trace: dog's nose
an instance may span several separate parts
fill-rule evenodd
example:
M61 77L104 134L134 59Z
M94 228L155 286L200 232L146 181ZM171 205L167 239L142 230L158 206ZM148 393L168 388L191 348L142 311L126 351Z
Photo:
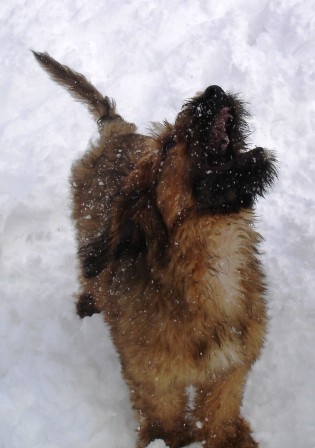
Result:
M222 88L218 86L214 85L207 87L204 93L205 100L206 99L218 101L219 101L225 98L226 96L226 95Z

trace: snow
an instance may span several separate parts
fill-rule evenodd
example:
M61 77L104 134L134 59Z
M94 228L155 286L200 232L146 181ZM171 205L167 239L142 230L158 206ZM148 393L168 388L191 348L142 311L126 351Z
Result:
M76 103L40 69L29 50L47 51L58 60L87 75L101 91L115 98L120 114L139 125L142 132L150 121L173 120L183 101L211 84L219 84L223 89L240 92L250 103L253 145L265 146L278 152L280 172L279 179L273 191L257 205L258 227L264 236L263 257L269 284L270 327L265 349L248 382L244 402L244 411L262 448L315 448L315 442L315 274L314 130L315 126L315 3L311 0L194 1L186 0L105 0L13 0L2 3L0 11L1 156L0 161L0 338L0 448L122 448L134 446L136 425L130 406L127 389L121 378L119 361L100 315L81 320L76 316L73 296L77 290L74 231L70 219L70 200L68 180L71 164L84 150L97 128L82 105ZM149 448L164 448L164 441L154 441Z
M164 441L160 439L156 439L155 441L151 442L148 446L148 448L166 448L167 446L164 442Z

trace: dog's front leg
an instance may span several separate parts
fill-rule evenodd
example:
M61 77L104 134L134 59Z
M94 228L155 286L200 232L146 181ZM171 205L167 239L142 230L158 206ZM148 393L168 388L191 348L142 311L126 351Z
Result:
M241 367L234 370L230 373L218 378L207 384L201 384L197 387L194 412L196 420L196 440L200 440L205 448L257 448L258 444L253 440L248 423L240 415L240 408L242 400L244 384L248 370L247 368Z
M184 387L177 384L161 385L157 380L156 384L141 384L128 380L131 392L131 398L134 408L137 413L139 423L137 448L145 448L151 442L157 439L163 439L169 448L178 448L189 445L192 441L190 425L186 418L187 395Z

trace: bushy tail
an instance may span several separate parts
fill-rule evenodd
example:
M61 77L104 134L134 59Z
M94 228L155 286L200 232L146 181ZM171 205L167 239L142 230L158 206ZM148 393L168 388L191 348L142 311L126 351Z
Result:
M120 118L116 113L115 102L106 96L104 96L81 74L58 62L51 57L46 53L32 52L39 63L48 73L53 80L68 90L74 99L78 100L85 104L94 118L98 121Z

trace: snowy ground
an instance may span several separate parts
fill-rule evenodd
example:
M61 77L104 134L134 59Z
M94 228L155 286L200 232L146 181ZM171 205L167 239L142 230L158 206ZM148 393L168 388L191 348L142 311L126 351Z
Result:
M259 229L264 235L264 260L270 284L269 300L271 320L268 340L262 358L255 366L246 390L244 408L262 448L315 448L315 261L314 140L315 118L315 3L311 0L194 0L8 0L0 5L0 85L1 91L0 132L0 322L0 448L133 448L135 440L134 422L116 354L100 315L80 321L74 311L73 294L77 291L74 235L69 216L68 176L71 164L85 149L96 128L85 109L51 81L36 63L29 50L47 51L59 60L84 73L104 92L117 100L120 113L145 131L148 121L172 120L184 100L210 84L220 84L224 89L241 92L251 105L254 144L276 150L280 163L280 178L273 192L258 204ZM159 448L165 445L157 440L151 447Z

